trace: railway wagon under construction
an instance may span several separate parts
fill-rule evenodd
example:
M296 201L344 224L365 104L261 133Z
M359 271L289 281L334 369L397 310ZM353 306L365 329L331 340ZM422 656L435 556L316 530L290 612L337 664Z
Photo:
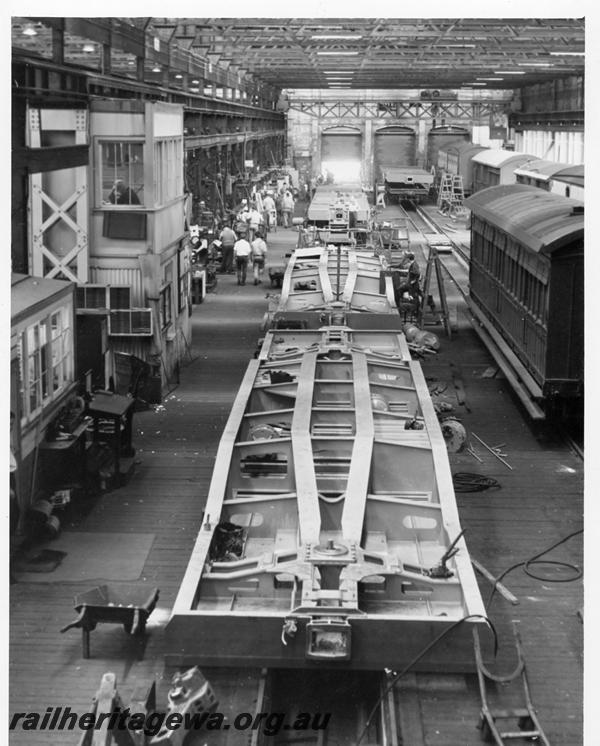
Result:
M584 339L584 203L530 186L516 184L488 188L473 195L466 203L472 212L471 240L470 287L471 306L479 317L496 329L515 354L522 365L521 378L534 400L580 397L583 389Z
M380 278L378 258L339 248L298 251L287 266L277 320L282 327L267 332L257 357L248 366L218 448L203 521L165 634L169 662L236 667L302 668L329 667L366 670L405 665L446 631L445 638L432 646L417 668L448 671L473 670L471 627L485 623L485 612L460 526L446 447L421 367L412 360L389 288L377 295ZM307 323L297 323L303 313Z

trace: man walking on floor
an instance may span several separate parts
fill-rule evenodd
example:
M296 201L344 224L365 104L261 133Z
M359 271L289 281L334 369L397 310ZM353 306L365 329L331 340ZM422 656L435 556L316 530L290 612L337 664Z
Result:
M233 252L235 243L237 239L236 233L226 225L221 232L219 238L221 242L221 249L222 255L220 271L222 273L229 273L233 272Z
M254 286L262 282L262 276L265 264L267 249L267 245L260 232L256 234L256 237L251 244L253 268Z
M289 190L284 193L282 200L283 225L285 229L291 226L291 217L293 213L294 209L295 202L293 196Z
M237 285L245 285L246 281L246 276L248 263L251 252L251 247L248 241L244 238L239 238L234 245L233 252L235 257L237 270Z

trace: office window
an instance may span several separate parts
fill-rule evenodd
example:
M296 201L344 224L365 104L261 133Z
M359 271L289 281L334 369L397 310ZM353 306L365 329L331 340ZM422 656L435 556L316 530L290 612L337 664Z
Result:
M144 178L143 143L132 141L101 141L100 146L100 156L99 169L102 204L130 207L144 205Z
M172 284L170 283L163 287L160 292L160 318L161 328L164 328L172 323Z
M28 327L19 336L19 356L22 387L21 391L23 418L27 419L39 412L44 404L48 403L72 381L73 359L72 334L69 307L64 307L54 311L46 317Z
M50 315L50 321L51 347L52 357L52 381L53 391L57 391L64 387L70 380L71 350L72 347L71 340L70 317L67 308L62 308Z
M154 148L154 188L156 204L165 204L183 195L183 141L180 137L156 141Z
M189 302L190 290L190 275L189 256L187 248L182 248L178 253L177 257L178 269L178 309L180 313L185 309Z

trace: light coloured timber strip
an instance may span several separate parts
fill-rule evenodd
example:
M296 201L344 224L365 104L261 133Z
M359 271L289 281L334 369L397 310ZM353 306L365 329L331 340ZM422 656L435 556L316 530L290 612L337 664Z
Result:
M348 258L348 275L347 275L342 297L343 301L349 304L351 303L355 288L358 274L358 264L356 252L352 250L348 250L347 254Z
M363 530L365 509L370 478L374 433L374 428L366 354L354 352L353 357L353 379L355 403L356 433L353 447L345 500L341 521L344 540L359 543Z
M304 354L301 366L291 431L295 478L298 508L301 543L318 543L320 527L318 496L310 432L313 392L317 355L314 351Z
M461 531L460 523L446 446L421 366L413 361L410 366L421 405L422 413L430 439L433 464L438 493L438 499L442 509L443 524L450 542L454 541ZM461 585L468 614L480 614L485 616L485 608L478 590L477 582L464 537L461 537L456 545L460 551L453 558Z
M319 262L319 274L323 295L323 299L326 304L332 303L334 300L334 296L328 271L328 251L323 248Z
M234 447L237 436L260 364L258 360L251 360L235 400L219 444L205 509L203 525L199 530L189 563L173 608L173 614L179 612L186 613L193 607L198 584L208 553L214 530L220 518ZM210 521L210 530L207 522Z

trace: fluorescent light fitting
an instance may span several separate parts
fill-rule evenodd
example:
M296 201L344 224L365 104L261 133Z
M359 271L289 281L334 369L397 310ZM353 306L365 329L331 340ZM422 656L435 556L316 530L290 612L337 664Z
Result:
M334 40L338 39L347 40L357 40L362 39L362 35L330 34L321 34L317 35L312 35L311 38L312 40L325 39Z
M560 51L553 51L549 53L549 54L553 56L584 56L585 52Z
M464 83L461 85L470 87L473 86L484 86L488 84L484 82L470 82L468 83Z
M519 66L540 67L552 67L554 63L542 62L520 62L516 64Z
M199 84L200 81L197 79L193 79L192 82L192 84Z
M178 79L182 79L183 77L183 75L178 73L178 74L175 75L175 78Z
M497 77L479 77L475 80L482 81L494 81L503 80L503 78Z
M496 74L509 75L524 75L526 71L503 71L499 70L501 71L495 71Z
M95 52L95 47L92 43L87 43L83 45L82 50L84 52L89 52L87 53Z
M323 72L326 74L354 74L354 71L342 70L325 70L321 72Z
M344 50L342 51L320 51L316 52L317 55L322 56L337 56L344 55L351 56L358 55L360 51L350 51Z
M30 24L26 24L22 31L22 34L28 36L33 36L37 35L37 32L34 27L33 24L29 23Z
M456 43L458 44L446 44L441 46L443 46L459 48L474 48L477 46L474 44L460 44Z
M152 68L152 72L156 73L161 72L161 70L160 66L156 65Z

